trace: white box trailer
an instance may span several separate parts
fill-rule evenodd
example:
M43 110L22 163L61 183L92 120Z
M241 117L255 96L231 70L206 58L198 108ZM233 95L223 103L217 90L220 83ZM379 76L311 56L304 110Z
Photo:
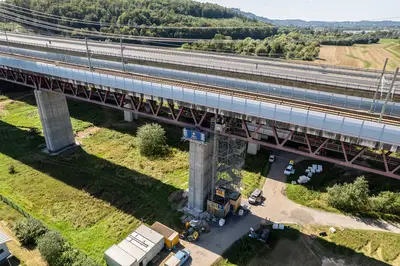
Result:
M112 266L146 266L164 247L164 237L159 233L144 225L142 225L139 227L117 245L114 245L107 250L104 255L107 265Z

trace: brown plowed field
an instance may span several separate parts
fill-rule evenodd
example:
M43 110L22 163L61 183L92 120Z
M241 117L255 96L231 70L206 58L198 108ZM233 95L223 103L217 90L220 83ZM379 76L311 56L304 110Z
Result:
M400 54L392 53L393 44L373 44L369 45L355 45L350 47L348 46L322 46L320 53L320 60L316 60L312 63L323 64L352 67L361 68L382 69L385 59L389 57L388 69L392 70L399 66L400 66Z

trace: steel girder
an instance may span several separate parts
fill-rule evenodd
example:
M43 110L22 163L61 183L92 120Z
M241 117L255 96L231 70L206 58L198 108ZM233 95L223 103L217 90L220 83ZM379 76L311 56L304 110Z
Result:
M144 117L183 127L192 128L211 132L210 119L219 114L208 111L206 107L198 106L179 106L169 99L154 98L148 95L142 95L111 88L99 87L94 84L87 84L55 77L49 77L36 73L30 73L17 69L12 69L0 66L0 79L26 86L39 90L44 90L65 95L67 97L125 111L133 112ZM274 121L270 121L270 125L265 125L252 121L247 121L243 119L238 119L240 126L231 132L224 132L220 134L240 139L269 148L278 149L300 155L309 157L368 172L393 178L400 179L400 159L390 156L390 152L382 151L370 151L366 148L335 140L323 138L276 127ZM255 139L261 128L266 126L271 127L273 134L273 142L263 139L259 140ZM383 167L369 166L361 162L362 157L382 163ZM330 157L321 155L323 150L334 151L342 155L342 158L336 156ZM305 144L306 148L302 150L288 146L288 142ZM278 136L277 130L287 130L287 135L283 138ZM249 124L257 126L253 132L248 129Z

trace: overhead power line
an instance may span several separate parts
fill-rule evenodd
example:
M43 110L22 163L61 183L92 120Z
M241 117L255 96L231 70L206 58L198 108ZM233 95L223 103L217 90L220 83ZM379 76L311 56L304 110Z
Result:
M158 37L138 36L126 35L109 33L97 32L91 31L87 29L79 29L67 26L52 23L21 15L13 12L0 9L0 16L9 20L29 26L33 26L45 29L73 34L79 34L85 36L114 39L134 40L143 41L152 41L175 42L195 42L202 39L169 38Z
M88 30L89 29L79 29L63 25L56 24L22 15L8 10L0 9L0 16L9 20L15 22L30 26L34 26L39 28L72 34L78 34L83 36L99 38L116 39L143 41L154 42L176 42L180 43L202 41L211 41L214 43L233 43L239 40L226 40L204 39L173 38L158 37L140 36L124 35L122 34L106 33Z
M31 15L53 20L70 22L73 23L79 23L83 24L99 26L118 27L122 27L126 26L131 28L142 29L174 29L178 30L187 29L244 29L252 29L261 28L259 29L270 27L269 25L263 26L217 26L219 27L213 26L184 26L186 27L178 26L160 26L138 25L133 25L127 24L102 22L90 21L79 19L72 18L64 16L53 15L53 14L39 12L34 10L3 2L0 5L7 5L2 7L3 9L15 11L19 13L22 13L27 15Z

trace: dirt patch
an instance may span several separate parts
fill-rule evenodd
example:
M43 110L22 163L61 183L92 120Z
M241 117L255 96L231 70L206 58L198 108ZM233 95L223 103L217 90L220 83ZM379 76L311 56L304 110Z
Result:
M389 51L385 45L379 44L373 44L369 45L364 45L342 46L321 46L320 56L321 60L316 60L312 63L318 64L322 64L342 66L352 67L359 68L382 69L385 59L389 58L388 68L393 70L396 66L400 65L400 58L394 56L392 52Z
M0 101L0 114L2 114L2 112L3 112L6 105L15 101L11 100L3 100L5 101Z
M87 137L89 137L97 133L101 128L96 126L92 126L94 127L90 127L84 130L77 133L77 138L79 139L83 139Z
M12 238L12 241L8 242L7 245L10 250L11 253L19 260L20 260L23 265L30 266L47 266L47 263L42 259L40 254L38 250L29 250L25 248L21 247L15 236L11 231L4 223L0 221L0 229L3 231Z

